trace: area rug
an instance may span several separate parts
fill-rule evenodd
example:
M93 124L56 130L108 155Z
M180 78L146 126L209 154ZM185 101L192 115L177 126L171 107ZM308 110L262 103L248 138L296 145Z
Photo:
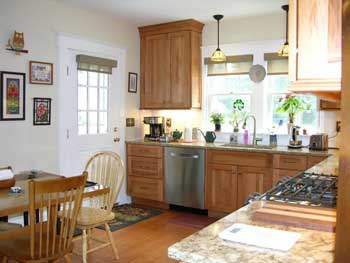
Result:
M123 205L118 205L113 207L113 211L115 215L115 219L110 221L109 224L111 231L115 231L123 228L137 223L150 218L161 214L163 212L156 210L137 207L129 204L125 204ZM102 227L97 227L104 230L104 226L100 226Z
M209 217L205 215L194 214L190 213L185 213L181 215L173 218L169 220L169 223L185 226L194 228L201 229L213 223L219 219Z

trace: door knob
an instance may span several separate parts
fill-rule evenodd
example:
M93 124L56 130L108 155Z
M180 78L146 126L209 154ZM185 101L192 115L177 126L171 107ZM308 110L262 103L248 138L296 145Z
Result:
M120 138L116 136L115 136L113 140L115 141L113 142L119 142L120 140Z
M118 130L117 126L116 128L115 126L113 130L115 131L113 132L115 132L119 131Z

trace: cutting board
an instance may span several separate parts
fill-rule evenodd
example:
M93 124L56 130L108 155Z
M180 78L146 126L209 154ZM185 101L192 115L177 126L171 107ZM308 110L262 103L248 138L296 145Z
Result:
M253 212L252 217L252 221L260 221L272 224L277 224L297 227L315 230L331 232L335 232L336 222L336 209L304 206L279 203L267 202L263 207Z

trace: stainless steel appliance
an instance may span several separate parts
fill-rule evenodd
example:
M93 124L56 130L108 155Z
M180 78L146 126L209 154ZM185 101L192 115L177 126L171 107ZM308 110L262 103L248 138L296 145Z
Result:
M205 175L204 168L205 170L205 154L204 149L183 148L175 147L165 147L165 201L170 204L193 208L204 209Z
M150 125L149 126L149 134L147 134L146 133L145 138L152 141L159 141L160 137L164 135L165 124L165 120L164 117L161 117L153 116L151 117L144 117L144 124Z
M326 134L317 134L315 135L311 135L310 139L309 148L312 150L319 150L323 151L324 150L328 150L328 135Z
M303 172L296 176L292 177L286 177L280 180L273 188L262 195L254 194L248 198L248 203L252 200L259 200L259 199L293 204L315 206L328 207L335 208L337 203L338 181L338 177L331 175Z
M300 128L299 126L293 126L291 129L291 138L290 138L288 147L291 148L302 148L302 139L301 141L299 132Z

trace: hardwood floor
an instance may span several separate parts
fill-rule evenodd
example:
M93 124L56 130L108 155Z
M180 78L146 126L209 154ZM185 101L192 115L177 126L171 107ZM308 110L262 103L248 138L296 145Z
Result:
M166 211L158 216L153 217L149 219L136 224L114 232L113 233L119 251L120 259L115 261L112 249L109 247L101 249L88 255L88 262L98 262L139 263L157 263L177 262L167 257L167 248L178 241L192 234L199 230L190 227L169 223L169 220L179 215L179 212L171 211ZM105 232L97 229L96 232L96 236L103 238L107 238ZM81 257L72 254L72 262L77 263L82 261ZM81 245L81 241L75 241L75 250L80 251Z

